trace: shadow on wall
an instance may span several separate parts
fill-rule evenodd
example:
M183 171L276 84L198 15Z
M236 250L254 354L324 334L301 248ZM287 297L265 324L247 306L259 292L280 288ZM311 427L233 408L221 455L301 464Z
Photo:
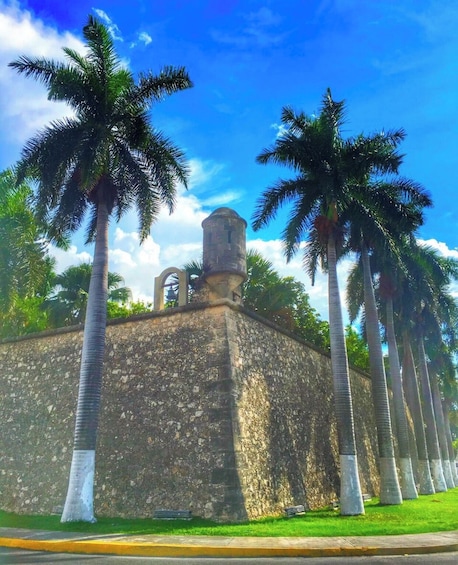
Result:
M269 426L270 445L272 446L272 462L271 473L276 502L285 505L303 504L308 508L314 508L325 505L338 494L340 483L336 458L336 433L330 399L323 383L312 386L302 383L293 387L292 383L282 382L284 401L278 397L278 386L272 386L267 379L271 406Z

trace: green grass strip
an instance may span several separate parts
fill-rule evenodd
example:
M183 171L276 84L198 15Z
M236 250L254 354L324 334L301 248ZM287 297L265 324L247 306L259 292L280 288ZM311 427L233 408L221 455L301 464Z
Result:
M129 519L102 517L94 524L79 522L60 524L60 516L20 515L0 511L0 526L5 527L61 531L86 532L94 535L112 533L138 535L197 535L270 537L357 536L408 534L458 530L458 487L443 493L420 497L416 500L406 501L401 505L391 506L381 506L376 498L365 503L365 516L342 517L338 511L327 509L315 510L294 518L274 517L264 518L243 523L221 524L195 517L191 521L177 520Z

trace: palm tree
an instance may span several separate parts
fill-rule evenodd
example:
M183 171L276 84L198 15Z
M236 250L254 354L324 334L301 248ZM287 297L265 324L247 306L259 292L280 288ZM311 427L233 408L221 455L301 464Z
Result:
M418 382L412 349L409 329L403 328L403 357L402 364L403 386L405 393L407 403L413 420L418 458L419 494L426 495L435 493L435 488L430 468L424 421L423 410L418 386Z
M291 203L293 207L282 235L287 260L291 259L303 239L309 239L305 249L305 260L313 282L318 262L327 268L328 276L328 289L331 353L338 427L341 470L341 488L340 497L342 514L360 514L364 512L358 474L353 415L347 356L336 267L348 226L351 222L352 210L360 198L369 211L373 204L373 195L367 191L367 176L374 172L396 172L401 160L394 149L404 135L402 131L343 139L341 133L345 109L344 102L335 102L329 89L323 99L320 114L316 117L309 117L302 113L297 114L288 106L282 110L282 123L287 129L285 134L278 139L272 147L264 150L257 159L260 164L273 163L290 167L298 174L294 179L280 180L273 186L265 190L258 202L253 218L253 227L256 231L266 225L284 204Z
M385 303L385 326L389 357L389 366L392 385L392 392L393 412L395 423L394 428L396 432L400 459L399 464L401 493L403 499L413 499L418 497L411 459L405 401L403 392L399 356L394 324L393 298L396 294L396 277L400 271L389 257L383 256L379 249L371 257L371 267L374 273L379 273L378 282L378 300L381 304ZM347 295L351 320L355 320L362 310L364 299L361 258L359 263L355 264L348 278ZM367 325L363 310L361 318L364 327Z
M137 207L141 242L147 235L163 203L173 211L177 181L186 185L187 171L183 153L150 124L148 111L153 102L161 100L164 96L193 86L184 68L165 67L157 76L149 72L141 75L136 83L131 72L123 67L107 28L90 15L83 31L87 51L84 56L69 48L63 48L67 61L63 63L45 59L33 59L24 56L9 64L19 72L37 79L47 87L49 100L67 102L75 116L53 122L25 144L17 169L19 182L28 176L38 181L36 204L39 215L47 221L50 235L54 237L75 231L83 222L86 212L90 213L86 240L95 242L93 265L89 291L82 353L73 455L67 496L61 521L94 521L93 502L93 484L95 465L95 449L99 415L106 322L108 246L108 222L111 215L118 221L133 205Z
M422 325L425 330L423 343L425 358L419 362L421 367L425 362L429 380L431 397L443 471L447 488L454 488L455 484L450 462L442 404L442 400L438 380L441 367L451 364L450 355L445 339L453 346L455 340L457 313L457 305L454 298L450 295L446 288L451 276L456 277L458 273L458 265L454 260L437 257L445 276L443 283L435 291L435 299L436 309L432 316L424 312L423 321L429 320L429 323ZM428 399L430 394L427 390L425 395ZM452 369L454 377L454 367Z
M80 265L72 266L54 277L53 286L56 290L53 296L46 301L43 306L49 311L49 317L52 326L59 327L84 323L86 315L86 311L92 267L91 263L81 263ZM114 302L126 303L131 297L131 293L129 288L119 286L124 282L122 276L117 273L108 272L107 278L108 300Z
M450 426L450 414L449 403L450 401L446 394L442 404L444 418L446 435L447 439L447 445L449 453L449 458L451 465L451 469L455 486L458 487L458 471L456 465L456 458L453 446L453 442L452 437ZM455 380L454 387L455 389L458 387ZM457 398L456 390L455 390L455 398Z
M444 296L444 289L450 282L451 276L456 277L456 266L452 261L442 258L432 249L412 241L412 260L409 267L410 277L405 279L402 295L402 302L399 309L403 320L408 320L412 325L408 332L416 342L417 348L418 371L420 376L422 399L422 410L427 448L435 491L443 491L447 490L441 457L431 386L425 349L425 339L430 331L440 333L440 324L438 320L445 310L441 306Z
M381 485L380 500L382 504L396 504L402 502L402 495L398 479L395 459L389 400L382 350L380 330L371 269L370 256L377 253L391 256L391 264L399 263L399 241L403 234L413 232L423 221L423 207L431 205L431 200L420 186L408 180L395 178L391 180L373 182L368 178L367 191L373 193L371 209L359 202L354 207L351 229L350 246L361 255L366 331L368 341L372 392L374 409L376 418L378 443L380 460ZM404 477L410 481L409 498L415 496L412 472ZM396 364L393 339L390 359L392 366ZM400 381L394 380L399 393ZM404 409L402 403L399 407L399 412Z

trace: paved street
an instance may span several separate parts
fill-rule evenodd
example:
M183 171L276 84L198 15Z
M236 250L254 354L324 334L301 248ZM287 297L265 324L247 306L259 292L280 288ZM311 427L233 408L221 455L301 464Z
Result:
M35 552L20 550L14 550L6 548L0 548L0 565L36 565L52 563L66 565L133 565L256 565L395 565L399 563L403 565L428 565L432 563L439 565L455 565L458 561L458 552L428 555L361 557L281 558L187 558L124 557L120 556L81 555L61 553Z

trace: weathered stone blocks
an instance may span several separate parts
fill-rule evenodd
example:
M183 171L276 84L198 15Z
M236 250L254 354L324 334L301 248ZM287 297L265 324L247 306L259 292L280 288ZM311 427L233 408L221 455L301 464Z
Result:
M190 509L195 514L221 520L238 520L281 512L285 506L301 504L311 508L327 504L338 495L338 456L330 357L266 322L226 299L212 304L198 303L115 322L108 325L100 426L96 460L95 508L98 515L151 517L155 508ZM21 513L49 513L64 502L70 464L82 337L81 328L57 331L0 343L0 411L2 415L0 441L0 508ZM371 406L370 382L361 374L352 371L352 389L355 400L356 433L363 491L373 492L378 488L375 430Z

